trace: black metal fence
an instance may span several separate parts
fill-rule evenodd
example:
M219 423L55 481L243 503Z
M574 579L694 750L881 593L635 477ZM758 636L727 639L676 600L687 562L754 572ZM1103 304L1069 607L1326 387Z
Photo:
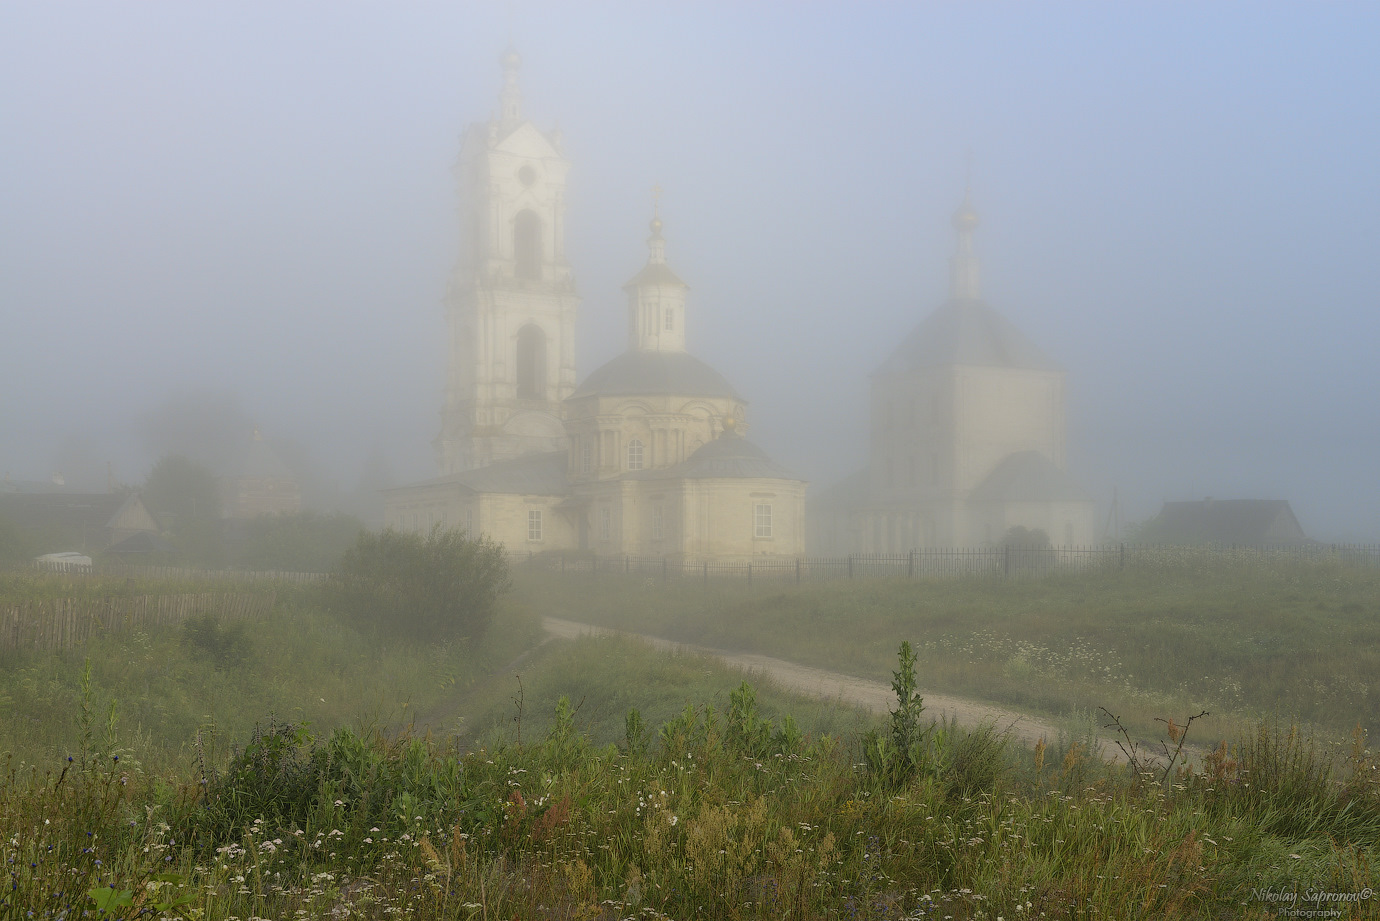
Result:
M1029 578L1061 573L1119 570L1166 571L1204 570L1225 565L1272 565L1301 562L1380 567L1380 545L1295 545L1232 547L1161 547L1120 544L1091 547L1035 549L1004 547L948 548L920 548L904 554L857 554L833 557L764 557L750 561L681 559L638 555L603 556L571 551L510 556L514 566L551 572L619 574L651 580L698 579L706 583L718 579L794 583L855 579L915 579L981 577L1000 579Z

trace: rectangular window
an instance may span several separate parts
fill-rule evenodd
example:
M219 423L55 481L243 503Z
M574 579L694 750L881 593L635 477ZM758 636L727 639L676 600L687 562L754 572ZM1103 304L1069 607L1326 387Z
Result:
M639 440L635 439L628 444L628 470L639 470L643 469L644 461L643 443Z
M592 470L593 452L593 445L591 437L582 438L581 449L581 472L588 475Z
M464 529L467 536L472 538L474 535L473 510L467 509L464 515Z
M768 503L757 503L754 508L754 537L759 538L772 538L772 506Z
M528 510L528 541L542 541L542 512L539 510Z
M675 327L674 321L675 317L674 308L668 308L665 310L664 327L665 331L673 331Z
M663 540L664 517L662 505L653 505L652 513L651 528L651 536L652 540Z
M602 508L600 511L600 540L606 542L611 541L612 519L611 508Z

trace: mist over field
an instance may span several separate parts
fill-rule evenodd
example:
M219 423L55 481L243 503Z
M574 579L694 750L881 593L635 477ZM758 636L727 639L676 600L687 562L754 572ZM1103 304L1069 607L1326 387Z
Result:
M1364 5L681 4L192 5L168 3L8 4L0 17L0 478L138 484L168 451L217 457L226 424L259 426L307 483L307 504L327 509L362 490L432 476L445 361L442 307L460 236L452 168L464 126L491 116L500 86L499 55L510 42L521 52L524 116L561 131L572 170L566 214L567 255L583 300L576 345L581 378L625 347L624 284L643 264L653 185L659 185L669 260L689 284L688 349L722 372L749 401L753 440L819 487L866 465L869 377L898 341L944 300L954 237L949 222L970 177L985 298L1068 371L1069 468L1107 510L1115 487L1127 522L1153 516L1165 499L1288 498L1309 537L1338 541L1380 539L1376 347L1380 334L1380 77L1374 64L1380 9Z

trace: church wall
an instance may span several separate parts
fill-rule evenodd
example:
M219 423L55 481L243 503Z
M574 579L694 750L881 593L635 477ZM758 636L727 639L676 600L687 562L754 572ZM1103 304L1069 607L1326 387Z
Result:
M870 493L873 502L913 504L931 500L950 491L953 465L953 369L918 370L907 374L874 377L871 390Z
M981 483L1003 459L1018 451L1035 450L1049 458L1062 469L1064 465L1064 417L1063 376L1061 372L1002 368L961 367L956 369L955 426L953 489L962 496Z
M804 484L797 481L751 478L683 480L682 542L687 558L749 559L766 556L792 557L804 554ZM756 508L759 504L771 507L771 537L757 536Z

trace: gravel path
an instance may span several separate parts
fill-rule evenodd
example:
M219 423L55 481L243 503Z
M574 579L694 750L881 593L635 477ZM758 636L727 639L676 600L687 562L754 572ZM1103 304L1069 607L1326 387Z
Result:
M896 698L889 684L802 665L767 656L716 649L550 617L543 617L543 627L554 638L573 639L583 635L621 635L637 638L658 649L713 656L730 665L748 672L767 676L784 689L814 697L857 705L876 713L888 713ZM965 698L921 690L926 710L937 716L942 715L968 726L988 722L1011 738L1032 745L1042 738L1052 742L1060 732L1055 726L1024 714ZM1103 757L1123 761L1123 754L1111 740L1102 740L1100 746Z

